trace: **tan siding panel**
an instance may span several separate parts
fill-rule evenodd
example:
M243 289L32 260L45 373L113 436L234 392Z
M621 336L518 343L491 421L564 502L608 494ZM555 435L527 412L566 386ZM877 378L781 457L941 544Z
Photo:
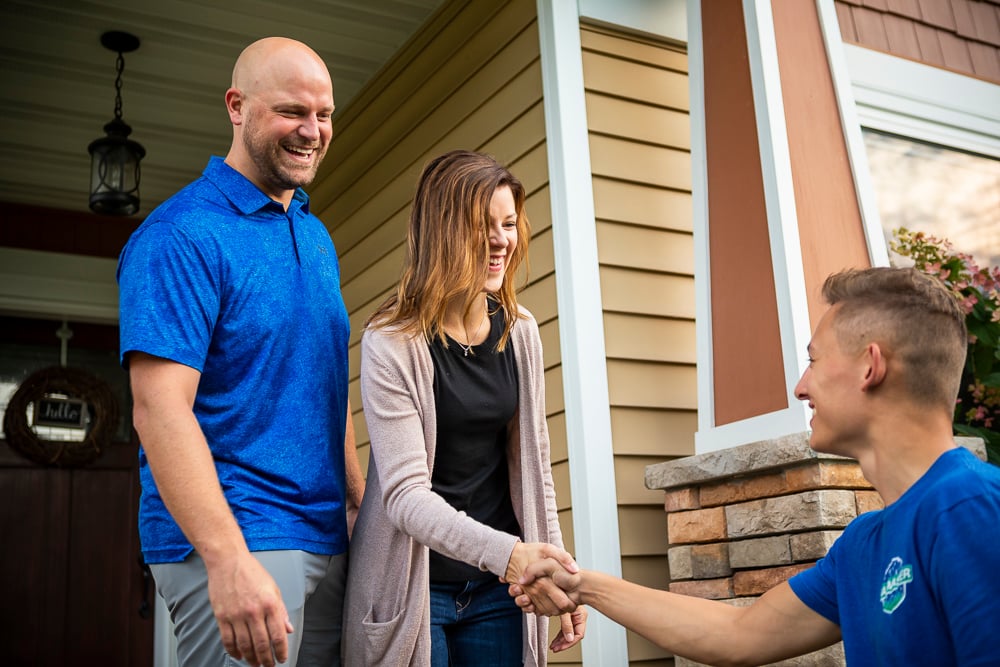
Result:
M555 317L557 313L557 305L555 279L554 274L534 282L518 294L518 302L527 308L539 322L545 322ZM547 359L547 362L556 361Z
M664 554L654 556L632 556L622 561L622 578L640 585L659 590L668 590L670 580L668 560Z
M654 186L691 191L690 161L690 153L685 151L648 145L599 135L591 134L589 140L591 155L592 169L595 176L606 176Z
M499 133L476 149L493 156L502 163L514 167L519 179L523 180L513 161L527 153L545 140L545 129L544 108L540 99L515 119ZM524 83L532 87L541 85L541 75L540 64L533 64L530 70L533 79ZM488 102L487 108L494 106Z
M601 267L601 282L603 303L606 311L628 312L669 317L693 319L695 314L693 278L670 275L654 274L611 267Z
M661 456L661 461L680 456L694 455L694 437L698 427L697 414L694 410L674 410L650 409L631 407L612 407L611 416L613 440L616 454L621 455L634 454L638 455Z
M529 281L536 281L547 277L553 274L555 270L553 238L551 227L531 236L529 256L526 269L523 263L520 270L523 274L526 270ZM523 275L519 276L518 285L523 284Z
M601 54L583 51L583 61L585 88L592 91L598 91L606 94L665 107L687 111L689 107L688 100L688 86L686 74L627 61Z
M376 226L372 232L352 247L343 251L337 248L341 271L342 284L345 284L362 272L368 270L374 263L397 247L405 244L409 213L408 201L407 205L402 207L382 224Z
M668 578L668 566L666 556L630 556L622 559L622 575L624 579L641 585L660 590L666 590L669 583ZM655 665L672 665L673 663L669 653L629 630L627 634L628 651L631 665L640 664L644 667L651 667Z
M545 371L545 389L546 411L549 414L557 412L562 412L566 409L563 396L563 383L561 370L561 366Z
M657 667L662 666L671 667L675 664L672 659L664 657L670 654L632 631L626 631L629 660L629 664L633 666L650 667Z
M492 96L484 93L483 87L491 85L496 89L538 56L537 32L533 28L534 11L530 0L517 0L500 7L469 4L447 25L435 25L438 34L422 36L413 43L423 41L419 49L401 51L400 57L408 61L390 63L369 87L371 95L363 93L347 112L342 123L335 122L335 145L343 147L335 179L322 179L314 195L320 204L343 196L345 188L360 185L371 195L379 190L388 179L379 173L381 167L397 169L406 164L394 160L386 165L372 164L372 154L385 156L390 149L406 142L404 154L411 159L420 154L439 137L440 127L451 127L427 120L430 114L448 101L449 113L470 112ZM425 130L435 128L435 133L418 132L420 147L408 143L418 126Z
M586 104L589 129L593 132L612 134L639 141L643 141L670 147L690 150L690 128L689 117L686 112L665 109L590 92L586 94Z
M667 532L666 527L667 517L661 501L657 506L645 506L635 507L623 506L619 508L619 520L620 538L623 557L634 555L646 556L666 553L667 547Z
M691 234L666 231L630 225L598 222L597 233L601 264L653 271L679 273L694 275L694 259L693 238Z
M606 313L604 320L607 357L611 358L679 363L696 363L696 334L694 321L645 317L616 313Z
M630 38L623 39L621 35L610 34L587 27L581 31L581 45L585 51L597 52L612 56L617 56L623 59L687 73L687 55L681 50L668 47L660 43L649 43Z
M663 510L664 492L660 489L649 490L645 487L645 470L646 466L664 462L664 456L623 456L616 454L615 459L615 472L617 499L618 505L648 505Z
M568 451L566 431L565 413L561 412L554 414L549 413L547 421L550 443L550 456L553 464L564 462L568 461Z
M643 185L604 178L596 177L593 182L596 217L603 220L634 223L648 226L681 231L693 231L692 199L689 193L685 192L652 188Z
M541 233L547 230L551 229L551 204L549 187L547 183L541 188L529 193L525 204L531 226L533 236Z
M477 97L472 99L482 105L464 117L460 116L461 104L457 101L436 110L426 122L441 125L441 132L431 131L423 127L418 131L412 132L390 149L388 154L369 168L369 177L346 190L326 219L343 220L331 226L337 230L338 247L346 250L362 240L375 223L379 223L409 204L420 172L426 162L442 152L455 148L479 149L488 138L502 136L512 149L518 147L526 151L541 142L543 127L534 122L526 123L523 128L536 133L525 138L503 131L511 116L531 104L532 93L540 86L540 67L537 62L506 85L485 103ZM527 188L546 179L538 177L536 157L527 163L532 173L526 174L512 164L515 172ZM509 163L523 156L510 152L505 155L497 154L498 160ZM382 187L373 191L374 183L382 183ZM360 224L353 223L360 218Z
M564 462L554 463L551 465L553 481L557 491L557 506L559 510L566 510L571 507L570 480L570 470L568 462Z
M645 489L645 467L681 453L692 453L696 414L694 306L690 149L686 56L671 46L601 28L581 30L597 236L614 459L623 571L629 572L633 559L659 559L666 569L666 523L662 492ZM632 633L628 633L629 664L655 665L671 663L667 653Z
M544 186L547 186L548 178L547 154L545 142L540 142L532 150L515 161L509 163L511 170L523 184L528 194L532 193Z
M641 363L609 360L608 369L609 396L612 405L653 408L696 409L696 371L694 367L665 364Z
M539 330L543 348L544 362L547 369L551 368L559 363L561 356L558 322L556 318L544 323L539 323Z
M394 288L398 280L406 252L405 246L399 245L353 279L342 286L342 292L345 303L350 311L356 310L359 305L368 301L374 295L389 291Z
M575 549L575 539L573 527L573 517L572 510L562 510L558 512L560 528L562 535L565 550L573 554ZM557 486L557 495L564 492L568 493L569 489L562 489Z

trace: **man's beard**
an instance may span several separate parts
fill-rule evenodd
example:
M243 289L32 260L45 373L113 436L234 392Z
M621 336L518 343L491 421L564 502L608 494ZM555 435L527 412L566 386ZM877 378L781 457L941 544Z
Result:
M308 185L314 178L326 151L325 147L314 148L313 160L310 166L300 166L288 163L289 158L280 142L265 138L256 128L256 113L250 112L246 118L242 138L245 150L268 184L280 190L291 190Z

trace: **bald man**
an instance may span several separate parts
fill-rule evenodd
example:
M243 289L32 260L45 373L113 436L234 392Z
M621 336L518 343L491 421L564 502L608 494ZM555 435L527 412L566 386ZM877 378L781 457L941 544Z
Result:
M365 487L357 459L348 396L348 317L341 295L338 259L326 227L310 211L304 187L312 181L331 141L334 102L331 78L321 58L305 44L285 38L266 38L249 45L238 57L225 101L234 132L228 156L211 158L201 177L156 208L130 238L119 260L121 360L130 375L134 402L133 420L141 442L139 527L143 553L174 620L180 666L222 667L236 657L251 665L339 665L341 623L349 528Z

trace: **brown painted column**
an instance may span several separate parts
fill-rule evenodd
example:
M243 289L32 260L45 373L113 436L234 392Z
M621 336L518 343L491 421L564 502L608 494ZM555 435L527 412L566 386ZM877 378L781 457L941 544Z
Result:
M699 330L699 424L697 451L710 451L807 430L806 412L791 394L803 364L810 331L825 308L818 290L827 275L844 268L870 265L869 253L823 29L817 4L808 1L756 0L690 0L689 43L692 85L692 115ZM834 48L841 48L838 31Z

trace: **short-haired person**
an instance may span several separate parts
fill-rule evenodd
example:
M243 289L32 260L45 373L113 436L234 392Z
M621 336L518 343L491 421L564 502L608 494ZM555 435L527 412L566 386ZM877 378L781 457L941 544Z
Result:
M334 101L330 74L320 57L304 43L274 36L250 44L237 59L225 100L234 136L226 159L212 156L202 176L151 212L122 251L119 267L122 362L129 371L134 400L134 423L141 442L139 527L143 553L174 621L179 664L183 667L220 667L240 658L250 665L339 665L342 612L347 563L348 517L360 503L364 485L356 455L347 389L349 321L340 291L340 273L335 250L325 226L311 213L303 187L312 181L329 145Z
M809 348L809 364L794 392L813 409L811 448L857 459L866 478L879 491L887 507L856 517L816 566L773 588L747 608L642 587L591 570L572 574L550 561L529 566L520 584L510 589L521 607L551 614L585 603L678 655L713 665L759 665L814 651L843 639L847 663L852 666L983 666L1000 664L1000 632L995 631L1000 603L1000 470L954 444L952 419L967 347L965 319L956 299L935 279L910 268L880 268L846 271L827 278L822 291L830 306L815 329Z
M350 666L533 667L546 665L548 618L521 613L499 578L516 582L528 562L553 555L570 569L576 565L563 549L551 469L544 397L544 368L540 338L535 318L516 302L515 275L527 254L529 232L524 187L507 168L485 154L457 149L429 161L420 176L410 216L403 275L395 291L370 317L362 338L361 391L371 447L366 493L357 519L357 538L352 540L345 617L345 660ZM558 652L576 644L584 634L586 613L582 607L562 617L562 629L550 646Z

